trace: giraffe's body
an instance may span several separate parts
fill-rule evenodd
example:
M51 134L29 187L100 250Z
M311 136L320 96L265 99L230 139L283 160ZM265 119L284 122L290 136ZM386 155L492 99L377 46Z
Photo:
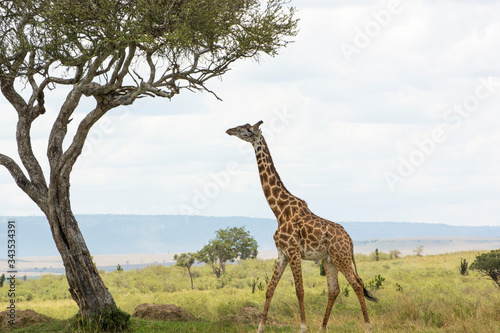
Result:
M265 196L278 221L278 227L274 235L275 244L278 250L278 260L271 280L267 290L262 321L259 326L259 332L263 332L267 319L267 315L272 297L279 280L286 266L290 264L295 283L301 319L301 331L305 333L306 327L304 303L304 291L302 279L301 260L322 260L327 276L328 292L328 302L323 321L322 329L324 333L335 300L340 291L338 280L338 271L342 272L352 287L359 299L365 322L366 331L370 331L370 323L364 297L375 300L365 289L362 281L357 273L353 253L353 242L342 226L317 216L310 211L305 201L294 196L286 189L275 168L270 152L259 128L261 121L253 126L248 124L229 129L227 132L253 144L256 155L260 179Z

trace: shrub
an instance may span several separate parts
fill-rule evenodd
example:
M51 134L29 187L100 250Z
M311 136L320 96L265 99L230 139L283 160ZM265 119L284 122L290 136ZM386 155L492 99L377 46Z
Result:
M375 279L370 280L367 285L369 289L376 290L381 289L384 281L386 279L379 274L373 278Z
M345 297L349 297L350 290L349 287L351 285L347 284L343 289L342 287L342 293Z
M400 257L401 256L401 252L398 250L391 250L389 253L389 259L396 259Z
M320 272L320 276L326 276L326 272L324 268L323 261L320 261L319 266Z
M487 253L482 254L477 256L475 260L470 267L471 269L479 271L481 275L486 276L490 278L500 287L500 249L498 250L493 250Z
M464 275L468 275L468 263L466 259L462 258L461 258L459 270L460 270L460 274L466 276Z
M98 332L102 331L107 332L120 332L128 330L130 315L114 305L113 306L109 306L91 316L83 316L79 313L71 320L71 331L94 332Z

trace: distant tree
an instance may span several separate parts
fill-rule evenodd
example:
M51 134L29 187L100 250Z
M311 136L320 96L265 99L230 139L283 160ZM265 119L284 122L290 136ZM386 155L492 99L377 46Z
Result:
M412 251L417 255L415 256L423 256L424 246L420 245L422 246L419 246Z
M389 259L396 259L400 257L401 256L401 252L398 250L391 250L389 253Z
M175 254L174 257L175 262L176 260L176 266L178 266L186 268L189 274L191 282L191 288L194 289L193 279L191 271L192 266L196 260L197 256L195 253L182 253L179 255Z
M198 254L199 260L210 265L218 278L221 274L225 273L226 262L234 262L237 258L241 259L256 258L258 251L258 246L257 242L244 227L232 227L234 228L229 228L217 230L215 239L211 240ZM216 263L218 261L220 267L216 268Z
M370 253L370 256L371 260L376 261L388 260L389 258L389 254L383 252L378 250L378 248L376 248L375 251Z
M210 242L209 244L205 245L201 250L196 253L196 261L205 263L209 265L218 279L221 275L221 270L220 266L217 265L218 258L219 258L215 248Z
M6 278L5 274L2 274L0 278L0 287L3 287L4 281L5 283Z
M500 249L496 250L493 250L487 253L482 254L477 256L474 262L471 264L470 269L479 271L480 275L486 276L492 279L496 284L496 285L500 287Z
M120 271L118 272L123 271L123 269L121 265L119 263L117 266L117 271Z

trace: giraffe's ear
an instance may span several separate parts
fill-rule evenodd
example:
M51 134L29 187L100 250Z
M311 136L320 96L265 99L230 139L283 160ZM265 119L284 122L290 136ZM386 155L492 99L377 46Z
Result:
M264 122L261 120L260 121L256 123L256 124L252 126L252 129L259 129L260 125Z

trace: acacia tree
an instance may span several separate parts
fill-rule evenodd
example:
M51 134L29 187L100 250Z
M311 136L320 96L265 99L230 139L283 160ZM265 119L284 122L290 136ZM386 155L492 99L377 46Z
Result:
M209 244L205 245L201 250L196 253L196 261L205 263L209 265L212 269L213 273L215 274L217 278L220 278L222 272L220 266L217 266L217 261L219 260L218 255L213 244L209 243Z
M209 241L209 242L203 249L198 252L198 261L204 262L210 265L217 277L220 277L221 273L225 273L226 261L233 262L238 258L241 259L256 258L258 253L258 246L257 242L244 227L238 228L239 227L228 228L217 230L215 239ZM215 266L217 261L219 262L219 267Z
M423 256L424 246L421 245L417 247L412 251L414 252L416 256Z
M175 254L174 257L175 262L176 260L176 266L178 266L186 268L189 274L191 282L191 288L194 289L193 278L191 271L192 266L196 260L196 254L194 253L182 253L179 255Z
M110 110L148 96L172 98L184 89L213 92L206 86L206 82L227 72L234 61L243 58L256 58L261 54L275 55L296 33L296 21L293 8L289 8L284 0L156 0L2 0L0 4L0 87L3 95L17 113L16 137L20 162L0 153L0 164L7 168L17 184L38 206L47 218L54 240L63 260L72 298L76 301L83 316L91 316L104 309L115 306L114 300L102 281L93 263L70 204L70 176L92 126ZM46 153L49 169L46 175L31 144L31 131L36 120L46 112L45 101L58 90L67 92L66 98L62 99L49 135ZM80 123L71 122L84 99L92 100L93 107L85 111ZM72 138L67 137L68 132L75 132Z

